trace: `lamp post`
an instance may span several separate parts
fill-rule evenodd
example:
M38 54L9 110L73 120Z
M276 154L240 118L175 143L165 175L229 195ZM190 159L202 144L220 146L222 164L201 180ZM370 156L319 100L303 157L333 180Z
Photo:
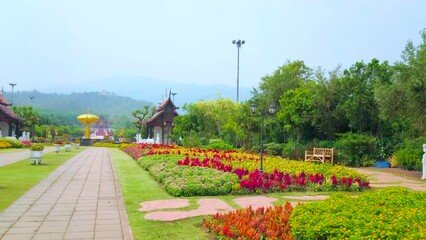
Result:
M266 114L264 109L262 109L261 112L261 123L260 142L260 162L259 171L261 175L263 172L263 138L264 122L265 114ZM271 114L274 114L276 110L274 105L272 103L267 111ZM256 105L253 103L250 108L251 112L254 113L256 112Z
M237 46L237 102L239 102L239 52L241 45L245 44L245 40L241 40L239 39L237 40L233 40L232 43Z
M13 91L14 87L18 84L14 83L10 83L8 84L12 87L11 96L11 103L13 106Z

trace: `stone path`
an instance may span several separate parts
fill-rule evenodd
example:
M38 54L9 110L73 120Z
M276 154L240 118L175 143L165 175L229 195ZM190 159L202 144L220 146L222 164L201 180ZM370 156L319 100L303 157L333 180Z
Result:
M3 212L0 213L0 239L7 240L44 239L133 239L127 219L119 185L112 165L108 148L90 148L78 154L57 169L45 179L26 193Z
M24 150L23 150L15 152L0 154L0 167L25 159L29 158L30 154L30 150L28 149ZM46 147L43 151L44 154L54 151L54 147Z
M357 171L370 177L370 186L373 187L377 187L400 186L404 186L413 190L420 191L426 191L426 181L420 181L419 177L419 181L416 181L395 175L396 174L386 173L386 172L370 170L371 169L358 168L360 169L354 169Z

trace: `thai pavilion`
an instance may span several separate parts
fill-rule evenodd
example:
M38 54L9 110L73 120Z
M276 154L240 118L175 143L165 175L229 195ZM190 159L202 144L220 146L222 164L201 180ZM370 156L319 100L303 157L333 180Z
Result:
M172 132L174 125L174 118L179 115L176 110L178 109L174 104L171 99L169 94L168 98L162 101L157 109L155 114L149 119L144 122L146 124L148 137L153 137L156 143L169 144L173 143L172 139L169 137Z
M19 116L13 111L9 108L12 104L8 103L4 96L3 95L3 91L1 91L0 94L0 137L16 137L16 135L19 131L20 127L22 126L25 119Z

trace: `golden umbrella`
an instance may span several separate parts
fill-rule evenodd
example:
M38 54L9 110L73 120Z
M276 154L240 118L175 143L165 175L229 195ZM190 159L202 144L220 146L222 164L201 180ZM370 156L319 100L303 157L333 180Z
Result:
M91 123L95 123L99 121L99 117L95 115L91 114L83 114L77 117L77 121L78 121L82 123L86 124L86 126L84 138L89 139L90 137L90 125Z

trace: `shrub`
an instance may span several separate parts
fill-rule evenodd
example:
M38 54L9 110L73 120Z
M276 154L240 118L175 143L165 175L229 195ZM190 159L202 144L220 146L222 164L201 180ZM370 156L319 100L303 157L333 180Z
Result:
M205 147L210 149L225 150L231 150L235 148L232 145L228 144L225 142L221 140L220 141L216 141L212 142L208 145Z
M396 152L395 156L396 160L397 166L408 170L421 170L422 168L422 161L423 149L422 145L426 143L426 137L415 138L417 139L408 140L404 141L404 147Z
M22 142L16 139L6 138L0 138L0 142L4 142L9 144L13 147L11 148L24 148L25 146Z
M281 144L272 142L273 143L268 143L264 144L264 149L266 153L272 155L281 156L282 152L282 150L283 146Z
M296 239L426 239L426 206L424 200L426 197L426 192L417 192L411 191L405 188L397 187L399 188L388 188L378 191L365 193L356 198L340 193L331 195L331 197L323 201L313 202L297 206L292 213L290 219L291 232Z
M2 141L0 141L0 149L12 148L12 145L10 143Z
M44 149L44 145L40 143L34 143L33 145L32 143L30 150L33 151L43 151Z
M376 156L376 148L378 141L376 138L366 134L350 133L346 133L344 134L340 134L340 138L336 142L336 146L338 161L340 161L342 164L354 167L365 166L371 166L375 162Z
M282 156L292 159L303 159L304 157L305 150L312 150L313 146L314 148L314 143L311 143L303 144L292 141L290 141L284 145L282 152Z

